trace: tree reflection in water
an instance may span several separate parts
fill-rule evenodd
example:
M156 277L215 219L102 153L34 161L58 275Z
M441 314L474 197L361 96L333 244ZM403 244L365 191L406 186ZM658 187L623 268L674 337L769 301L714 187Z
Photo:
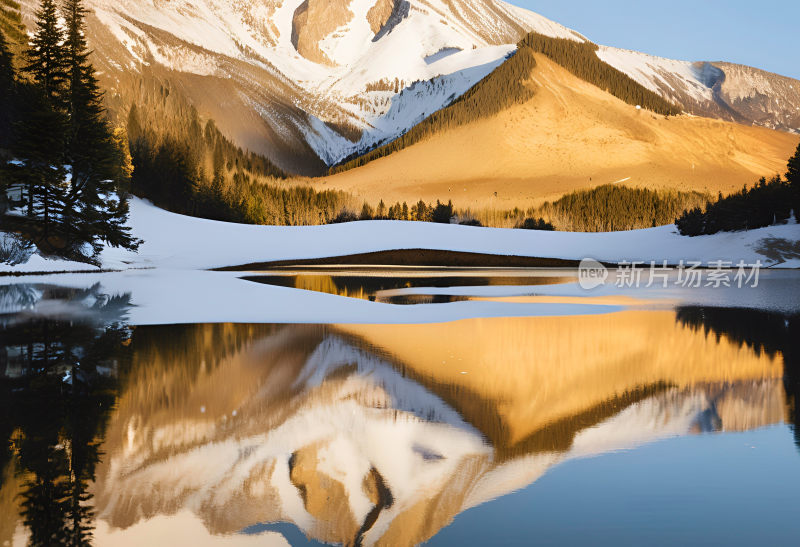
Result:
M782 354L784 362L784 384L788 409L788 416L798 450L800 450L800 315L794 313L790 315L766 311L747 309L708 307L682 307L677 310L677 320L682 324L697 329L704 329L706 333L710 332L751 348L758 353L764 352L769 355Z
M85 290L58 289L50 287L13 287L0 296L8 305L14 299L26 312L1 317L2 342L0 346L0 429L3 440L0 467L12 466L21 486L17 500L22 521L30 533L29 544L36 546L67 545L90 545L92 536L94 511L89 486L94 479L109 414L117 395L117 373L127 358L127 343L131 333L122 320L130 303L130 295L111 297L101 294L99 285ZM66 308L78 312L76 320L64 320L30 310L46 302L57 303L58 315Z

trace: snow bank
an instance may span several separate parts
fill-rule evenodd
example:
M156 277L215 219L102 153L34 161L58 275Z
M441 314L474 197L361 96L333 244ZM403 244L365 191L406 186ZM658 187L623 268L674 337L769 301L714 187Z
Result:
M156 268L186 270L208 269L257 262L318 258L399 249L426 249L578 260L589 257L606 262L668 260L672 264L687 261L700 261L707 265L718 260L753 263L759 260L765 265L787 268L800 268L800 259L784 254L784 261L778 264L768 249L768 242L783 242L785 247L796 246L800 240L800 224L790 224L740 232L694 237L680 236L673 225L635 231L602 233L582 233L515 230L401 221L371 221L308 227L257 226L220 222L184 216L165 211L135 197L131 202L130 224L135 236L145 241L138 253L106 248L101 257L104 269ZM35 254L27 263L14 266L0 265L0 271L22 273L31 272L78 271L92 269L85 264L45 259Z
M313 227L250 226L192 218L167 212L136 198L132 201L130 222L135 236L145 240L138 254L109 248L102 253L103 268L118 272L47 274L43 272L75 272L91 270L87 264L50 260L34 254L24 265L0 265L0 271L15 273L39 272L43 275L7 276L0 278L0 287L12 285L35 287L47 285L85 289L96 285L106 296L130 295L131 305L126 319L134 325L206 322L299 323L432 323L480 317L538 316L607 313L621 310L621 304L588 300L578 304L572 297L624 295L639 299L643 304L671 303L725 305L735 301L740 306L780 310L799 306L795 271L764 271L759 289L736 290L618 289L612 284L587 294L574 283L546 286L490 288L411 289L407 291L429 294L484 294L489 299L428 306L398 306L303 290L265 285L240 279L242 273L206 271L210 268L254 262L325 257L394 249L417 248L569 259L595 258L607 262L700 260L706 263L719 260L771 263L761 248L765 239L783 240L790 249L800 238L800 226L796 224L692 238L679 236L671 226L636 231L609 233L575 233L496 229L412 222L376 221ZM511 302L497 297L535 294L552 297L548 302ZM47 301L24 304L29 313L48 313ZM800 259L785 261L780 267L800 267Z
M588 256L606 262L665 260L674 263L697 260L707 263L720 260L772 263L760 249L766 239L800 241L800 227L796 224L764 228L745 232L725 233L690 238L679 235L674 226L623 232L601 233L580 233L515 230L397 221L372 221L309 227L254 226L217 222L169 213L139 199L131 201L131 222L135 235L145 241L138 254L109 249L102 254L104 267L114 269L137 267L164 267L182 269L205 269L257 262L328 257L385 250L423 248L440 250L580 260ZM779 265L783 267L800 267L800 259L791 259Z

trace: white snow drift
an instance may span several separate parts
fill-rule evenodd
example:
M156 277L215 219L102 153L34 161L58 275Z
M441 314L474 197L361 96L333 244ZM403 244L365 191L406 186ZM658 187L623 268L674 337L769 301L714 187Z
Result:
M699 261L707 265L720 260L752 264L759 260L767 267L800 268L800 259L789 254L776 262L766 249L770 242L783 242L784 247L796 246L800 240L800 225L795 223L739 232L725 232L709 236L687 237L679 235L673 225L640 230L603 233L556 232L502 229L401 221L370 221L321 226L295 227L245 225L208 220L170 213L138 198L133 198L130 205L130 224L136 237L145 241L137 253L109 248L101 254L103 269L153 268L190 270L207 269L261 262L330 257L397 249L426 249L575 260L589 257L605 262L639 261L677 264L681 261ZM35 254L27 263L14 266L2 265L0 271L25 273L85 270L92 269L85 264L45 259Z

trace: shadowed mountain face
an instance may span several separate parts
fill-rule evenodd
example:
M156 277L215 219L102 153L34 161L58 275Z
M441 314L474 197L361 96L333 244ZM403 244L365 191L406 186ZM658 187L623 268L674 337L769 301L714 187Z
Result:
M24 343L3 346L3 385L16 407L62 382L65 346L106 348L78 378L83 388L70 399L92 401L101 386L115 394L116 403L88 422L100 462L82 468L91 497L84 502L98 544L115 544L161 526L166 522L202 522L207 534L223 538L241 531L272 534L285 528L270 523L289 523L313 541L351 545L412 545L430 538L461 512L531 484L554 466L571 459L639 445L659 438L715 431L744 431L793 419L794 398L790 338L782 330L794 320L775 315L741 311L683 309L676 312L623 312L611 315L515 319L485 319L427 326L288 326L212 325L137 327L123 344L98 344L96 335L79 337L77 333L107 332L54 323L49 329L12 326L28 333ZM25 472L4 480L0 493L4 516L0 539L26 536L25 528L17 518L19 499L47 500L30 494L49 469L29 458L28 439L43 446L61 446L71 428L51 427L12 411L2 433L15 439L3 462ZM28 343L54 351L33 369L25 369ZM770 323L770 329L736 329L744 320ZM111 357L116 371L102 383L92 370L105 371ZM60 484L60 469L51 469L50 484ZM25 377L57 380L36 384Z
M738 117L733 120L786 131L800 133L800 84L798 80L781 76L751 67L729 63L713 63L716 67L724 73L724 79L713 87L715 101L734 111Z

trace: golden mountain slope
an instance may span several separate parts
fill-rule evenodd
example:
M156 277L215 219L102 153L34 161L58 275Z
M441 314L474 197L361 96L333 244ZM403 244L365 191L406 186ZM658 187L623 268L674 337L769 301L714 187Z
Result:
M353 170L316 180L319 187L344 189L371 201L452 200L458 207L491 205L500 208L531 205L573 190L621 181L631 186L729 192L756 181L759 177L782 173L799 140L797 135L692 116L664 117L629 105L598 88L578 78L543 55L536 54L537 65L526 84L535 89L533 98L487 119L478 120L434 136L401 151Z

